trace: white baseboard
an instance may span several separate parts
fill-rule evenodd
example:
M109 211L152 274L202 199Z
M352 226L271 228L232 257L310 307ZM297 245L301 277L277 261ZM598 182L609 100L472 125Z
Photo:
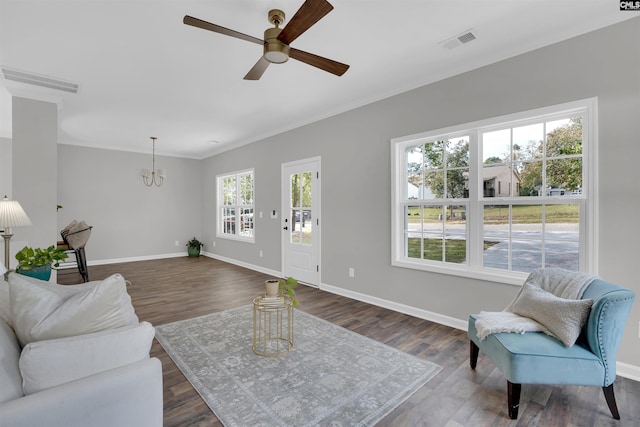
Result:
M390 301L369 295L322 283L319 288L324 291L385 308L398 312L437 323L460 330L467 331L467 319L463 320L421 309L411 306ZM203 251L201 255L276 277L283 277L280 271L274 270ZM186 256L187 252L170 254L102 260L88 262L88 266L129 262L170 258ZM640 381L640 366L633 365L618 361L616 364L617 375L636 381Z
M141 261L162 259L169 258L174 258L186 256L188 255L187 252L179 252L181 253L176 253L155 255L135 257L119 258L113 259L99 260L87 261L87 265L90 266L112 264L121 263ZM72 267L75 268L75 265Z
M341 288L325 284L321 284L320 289L329 292L367 303L385 308L408 315L437 323L457 329L467 331L467 321L436 313L410 306L386 300L361 293L351 291Z
M282 272L255 265L233 259L221 256L220 255L207 252L200 253L205 256L225 262L246 268L252 270L260 272L271 276L278 277L278 278L282 277Z

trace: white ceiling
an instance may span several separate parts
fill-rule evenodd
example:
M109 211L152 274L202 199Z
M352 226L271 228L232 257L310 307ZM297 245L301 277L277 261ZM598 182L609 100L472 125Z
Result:
M330 0L335 9L291 44L296 48L348 64L352 67L340 78L292 59L281 65L271 65L259 81L243 81L243 77L263 53L259 45L182 24L186 14L260 38L268 27L267 10L279 7L290 19L304 0L163 0L111 1L103 0L0 0L0 65L72 82L81 86L77 95L0 79L0 137L11 137L11 94L59 101L59 143L148 153L151 148L150 136L157 136L156 153L191 158L201 158L248 143L405 91L639 15L620 11L617 0ZM441 42L472 29L478 39L451 50L442 47Z

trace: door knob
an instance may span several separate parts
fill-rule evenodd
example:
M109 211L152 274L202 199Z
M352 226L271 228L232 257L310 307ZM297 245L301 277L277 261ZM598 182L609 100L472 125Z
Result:
M288 227L286 226L282 229L284 230L288 230Z

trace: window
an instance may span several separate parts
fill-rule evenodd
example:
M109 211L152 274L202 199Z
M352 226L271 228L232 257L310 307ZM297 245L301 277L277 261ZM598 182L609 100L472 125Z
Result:
M392 140L393 195L393 234L392 265L471 277L517 283L533 269L541 267L557 267L595 273L596 239L594 215L596 203L596 170L593 155L596 151L595 117L597 104L595 98Z
M218 211L219 217L217 235L220 237L225 237L254 242L254 170L249 170L221 176L217 176L218 200Z

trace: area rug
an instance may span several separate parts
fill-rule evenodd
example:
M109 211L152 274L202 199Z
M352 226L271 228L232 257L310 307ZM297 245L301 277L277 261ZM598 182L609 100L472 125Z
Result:
M156 337L164 348L220 421L227 427L268 426L370 426L380 420L436 375L442 367L398 350L301 311L295 310L294 348L289 354L276 358L260 357L252 351L253 325L252 305L242 307L156 327Z

